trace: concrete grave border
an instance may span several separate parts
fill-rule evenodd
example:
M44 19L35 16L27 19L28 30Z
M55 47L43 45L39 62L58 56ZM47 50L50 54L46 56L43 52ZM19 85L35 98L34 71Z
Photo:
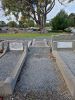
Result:
M47 41L48 40L44 39L43 40L45 44L45 47L49 47L47 43Z
M28 48L27 46L26 46L23 53L22 54L14 70L13 71L12 75L10 76L12 77L8 77L5 81L0 81L0 96L5 96L12 95L12 94L14 90L15 85L21 70L24 62L25 62L27 56Z
M3 52L0 56L0 58L4 56L8 50L8 41L7 44L6 42L7 41L3 41L2 44L4 50L3 51ZM5 42L7 45L6 46L6 48L4 48L5 44Z
M32 47L49 47L47 43L46 39L43 39L42 43L43 41L45 45L46 46L35 46L36 41L37 42L42 42L35 39L33 39L32 43Z
M31 46L32 42L33 41L29 41L28 44L28 48Z
M55 58L56 56L56 61L57 65L61 72L65 81L70 92L74 99L75 99L75 77L72 73L69 68L65 63L60 56L59 57L58 51L53 51L53 54Z

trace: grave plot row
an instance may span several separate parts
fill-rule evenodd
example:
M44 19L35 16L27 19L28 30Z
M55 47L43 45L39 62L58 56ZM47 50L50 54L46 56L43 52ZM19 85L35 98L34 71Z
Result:
M56 62L64 78L68 88L69 88L70 92L74 99L75 99L75 51L74 53L75 47L75 41L74 40L72 41L53 41L53 45L52 43L53 47L53 54L56 58Z
M7 51L0 59L0 96L2 96L11 95L13 92L16 82L22 68L24 62L26 58L28 49L26 44L25 46L23 41L23 44L22 42L12 41L11 42L7 41L6 40L7 47ZM6 48L5 46L4 48Z

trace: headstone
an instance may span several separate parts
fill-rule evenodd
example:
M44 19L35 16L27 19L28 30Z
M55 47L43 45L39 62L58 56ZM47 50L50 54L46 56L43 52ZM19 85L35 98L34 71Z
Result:
M72 48L72 42L57 42L57 48L61 48L63 49L66 48L64 49L68 48Z
M12 50L23 50L23 43L16 42L12 42L10 43L9 44L9 49Z

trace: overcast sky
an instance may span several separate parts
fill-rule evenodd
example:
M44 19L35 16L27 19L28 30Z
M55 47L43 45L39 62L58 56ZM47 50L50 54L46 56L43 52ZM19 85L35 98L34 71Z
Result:
M58 0L56 0L56 3L53 9L52 9L52 11L48 14L48 16L47 16L47 20L49 20L52 19L61 9L64 9L67 13L70 14L70 13L75 13L75 1L69 4L65 4L63 7L61 4L59 4ZM1 2L0 2L0 20L3 20L7 22L7 20L8 18L7 18L4 16L4 13L3 10L1 9ZM12 17L12 20L14 20L14 17ZM1 0L0 0L1 1Z

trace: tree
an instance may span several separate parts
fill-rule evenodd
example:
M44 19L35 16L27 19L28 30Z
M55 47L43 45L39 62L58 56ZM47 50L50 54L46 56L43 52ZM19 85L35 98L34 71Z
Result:
M5 27L6 25L7 24L3 21L0 21L0 27Z
M33 20L29 20L28 23L29 28L30 27L34 27L35 25L34 26L34 21Z
M13 21L11 21L7 23L7 26L12 27L17 27L17 23Z
M51 24L52 22L52 29L55 30L63 30L69 26L68 20L69 21L67 13L63 10L62 10L53 18Z
M2 0L3 7L6 13L6 14L10 14L12 12L18 20L19 14L20 12L22 15L23 16L29 17L33 19L39 27L41 31L41 32L45 32L45 25L46 23L47 15L53 8L55 4L55 0ZM62 2L60 2L65 0L58 0L62 5ZM72 0L68 0L68 2L74 1Z
M74 27L75 27L75 14L73 13L72 12L69 16L69 26Z

